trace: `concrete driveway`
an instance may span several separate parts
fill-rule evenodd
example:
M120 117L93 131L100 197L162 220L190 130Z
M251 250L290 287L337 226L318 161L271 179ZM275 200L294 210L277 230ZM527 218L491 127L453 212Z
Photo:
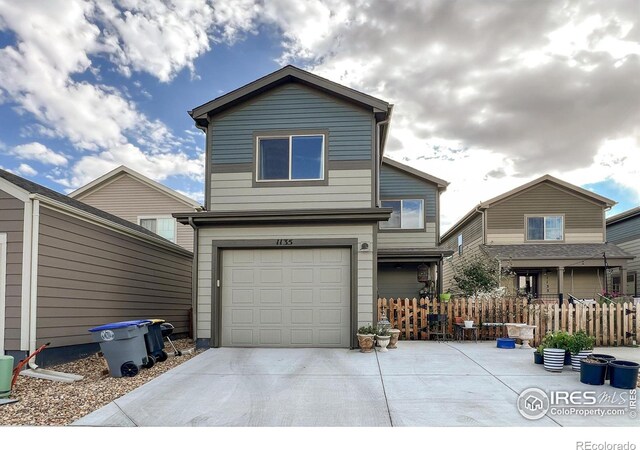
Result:
M365 353L338 349L259 349L229 348L211 349L74 423L78 426L404 426L637 426L640 422L629 414L618 416L547 415L540 420L528 420L521 416L516 407L517 397L526 388L537 387L543 390L590 390L620 398L621 390L605 386L587 386L579 382L579 375L566 367L561 374L553 374L534 364L531 350L498 350L493 342L471 343L401 342L397 349L384 353ZM607 348L598 350L625 359L640 361L640 349L622 348Z

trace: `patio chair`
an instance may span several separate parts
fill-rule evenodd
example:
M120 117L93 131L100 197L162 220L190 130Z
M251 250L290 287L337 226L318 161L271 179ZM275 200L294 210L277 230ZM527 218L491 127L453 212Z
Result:
M444 341L448 340L447 329L447 314L427 314L427 332L429 340Z

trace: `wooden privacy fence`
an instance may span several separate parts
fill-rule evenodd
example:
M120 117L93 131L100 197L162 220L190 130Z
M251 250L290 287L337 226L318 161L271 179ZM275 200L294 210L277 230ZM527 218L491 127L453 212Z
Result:
M557 304L527 304L527 300L510 298L484 300L462 299L453 299L447 302L438 301L434 299L393 299L379 298L377 304L378 321L384 311L393 327L401 330L401 339L412 340L427 340L427 314L447 314L448 332L452 334L455 317L461 317L467 320L474 320L474 324L480 325L480 337L484 339L493 339L507 336L503 323L525 323L536 326L532 345L539 345L546 332L562 330L572 334L579 330L585 330L589 336L596 336L596 346L616 346L640 343L640 305L631 303L613 304L574 305L565 303L561 306Z

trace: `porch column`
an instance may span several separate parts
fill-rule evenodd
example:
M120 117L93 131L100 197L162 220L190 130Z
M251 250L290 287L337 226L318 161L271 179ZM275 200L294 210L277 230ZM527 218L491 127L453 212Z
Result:
M564 267L558 267L557 269L558 285L558 296L560 303L561 306L563 301L564 287Z
M437 266L437 277L436 290L435 297L438 298L439 294L443 293L443 262L442 258L438 261Z
M624 297L627 293L627 270L626 266L621 266L620 269L620 292L619 294Z

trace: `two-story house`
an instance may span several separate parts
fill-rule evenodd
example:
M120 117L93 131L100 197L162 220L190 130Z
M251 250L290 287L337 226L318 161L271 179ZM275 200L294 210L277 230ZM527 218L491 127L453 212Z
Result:
M535 298L562 299L569 294L579 299L593 298L606 289L606 270L616 267L625 270L628 261L634 258L613 244L606 242L605 213L616 202L548 175L539 178L489 200L480 203L449 229L441 238L442 246L455 252L443 262L443 282L446 290L457 291L453 278L456 266L467 258L479 255L497 259L502 268L510 268L515 275L503 278L502 284L512 296L517 293Z
M382 157L392 110L391 104L291 66L286 67L189 111L197 126L206 133L205 211L173 214L179 222L195 228L197 277L195 312L198 346L265 346L356 347L355 333L358 327L373 322L380 274L386 270L386 264L409 265L424 262L437 266L438 195L447 183ZM381 171L391 179L405 178L416 185L406 190L381 184ZM401 254L400 249L422 248ZM417 295L414 272L412 292ZM384 270L378 271L378 258Z
M621 292L625 290L627 295L631 295L635 297L640 297L640 292L638 284L638 275L640 272L640 207L636 207L606 219L606 225L607 241L616 244L617 246L636 258L627 265L627 274L624 270L614 269L611 279L611 290L614 292ZM621 281L626 279L626 284Z
M180 211L188 212L201 210L202 206L194 200L125 166L120 166L69 194L70 197L139 225L188 250L193 252L194 232L190 226L179 224L171 214Z

